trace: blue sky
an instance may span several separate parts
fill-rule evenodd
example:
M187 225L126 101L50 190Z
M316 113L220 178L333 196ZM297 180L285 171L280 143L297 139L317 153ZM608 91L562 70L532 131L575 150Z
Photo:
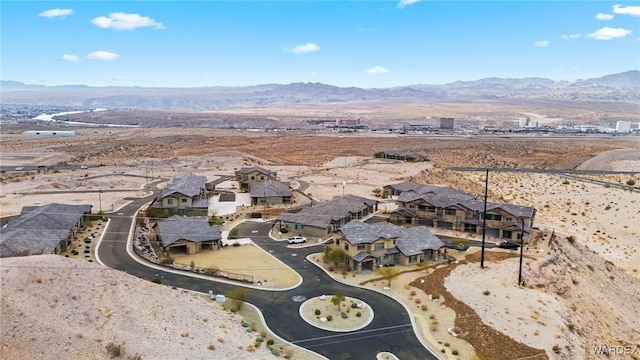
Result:
M81 84L96 86L185 87L254 85L267 83L320 82L337 86L386 87L417 84L440 84L461 80L475 80L488 77L546 77L555 80L572 80L596 77L640 68L640 3L593 1L336 1L80 1L72 2L3 0L1 4L1 79L48 85Z

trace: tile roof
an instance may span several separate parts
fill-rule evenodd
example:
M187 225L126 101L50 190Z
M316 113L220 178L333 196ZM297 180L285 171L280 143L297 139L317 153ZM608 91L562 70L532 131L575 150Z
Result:
M346 195L342 197L336 196L331 201L322 203L312 207L305 207L297 212L284 212L279 215L277 220L300 224L314 227L327 228L333 221L337 221L360 211L363 206L374 206L378 201L353 195Z
M381 238L388 239L397 239L396 248L406 256L416 255L427 249L436 250L445 245L440 239L429 231L427 227L423 226L409 228L393 225L389 223L380 223L370 224L357 220L353 220L339 229L348 242L353 245L362 244L370 244Z
M157 222L160 237L164 246L168 246L177 241L182 239L194 242L199 242L215 240L220 240L221 236L220 231L215 226L210 226L206 217L184 217L175 215L169 218Z
M280 182L270 180L266 181L254 181L250 183L250 197L254 198L273 197L291 197L292 193L289 182Z
M248 174L252 172L257 171L266 175L274 177L277 175L277 172L268 170L259 166L255 165L257 166L248 167L244 167L240 169L235 171L235 174L238 175Z
M206 183L206 176L201 176L190 173L184 176L178 177L173 179L172 183L168 184L166 188L162 192L162 198L175 193L179 193L192 197L199 195L201 192L202 188L204 188Z
M502 210L517 217L533 217L536 211L534 207L515 205L516 204L497 203L487 202L487 211L498 209ZM467 208L473 211L484 212L484 202L477 200L466 200L459 202L459 206L460 205Z
M91 213L91 205L72 205L53 203L42 206L29 206L23 207L20 216L9 221L6 227L0 229L0 257L7 257L23 251L28 251L32 254L49 253L53 252L60 242L68 238L72 230L84 215Z

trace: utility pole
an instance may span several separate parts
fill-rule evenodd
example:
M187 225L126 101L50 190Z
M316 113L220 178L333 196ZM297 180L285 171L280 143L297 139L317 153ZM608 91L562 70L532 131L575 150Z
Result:
M519 268L518 285L521 286L522 284L522 268L523 258L524 238L524 217L520 220L522 221L521 226L521 232L520 261Z
M99 188L98 192L99 196L99 213L102 213L101 200L101 194L102 192Z
M485 177L485 184L484 205L483 216L482 233L482 237L481 260L481 268L484 268L484 261L485 245L486 223L487 202L488 190L488 180L489 170L487 167Z

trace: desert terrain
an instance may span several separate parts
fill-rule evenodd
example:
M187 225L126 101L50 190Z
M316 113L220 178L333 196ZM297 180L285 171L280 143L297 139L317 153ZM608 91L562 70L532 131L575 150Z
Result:
M567 177L559 173L501 172L497 169L584 169L640 172L640 141L633 137L598 136L588 137L463 137L317 133L304 131L261 133L237 130L172 128L79 128L76 137L31 137L3 130L1 148L3 166L25 166L52 165L62 162L90 167L85 170L44 170L26 173L9 171L2 174L0 193L0 211L3 216L18 214L22 206L58 202L81 204L88 203L107 212L124 204L127 197L146 194L148 182L180 176L191 171L212 180L245 166L259 165L277 171L281 180L292 180L297 187L304 183L307 195L321 202L346 193L374 198L373 190L389 184L408 180L451 187L481 196L484 191L484 172L450 171L449 166L493 168L489 176L489 200L537 207L535 226L555 235L554 239L545 238L530 247L524 269L527 286L516 287L516 258L496 258L482 271L478 271L477 260L464 258L474 252L460 254L460 263L419 273L411 272L402 275L391 288L416 308L416 297L429 306L425 314L432 315L441 323L433 330L433 319L424 318L424 337L447 358L462 359L475 355L499 359L482 349L476 340L467 336L452 339L446 328L460 326L455 315L474 309L475 326L485 326L509 338L515 348L521 344L532 349L528 355L542 354L549 358L598 358L591 352L594 346L634 345L640 343L640 310L634 304L640 303L640 254L637 250L640 234L635 223L640 213L640 193L624 187L630 181L640 182L638 174L592 174ZM423 163L408 163L372 158L375 153L389 148L422 152L429 160ZM131 337L124 331L104 341L124 341ZM162 319L147 317L149 327L161 328ZM10 269L8 260L2 259L3 289L5 273ZM383 202L380 207L383 211L393 210L393 203ZM419 280L423 277L426 284L441 284L438 288L423 287ZM434 294L443 297L440 301L427 303ZM358 284L368 279L346 276ZM30 288L41 284L22 279ZM40 277L48 281L54 277L43 273ZM94 286L92 280L77 278ZM145 358L156 353L145 351Z

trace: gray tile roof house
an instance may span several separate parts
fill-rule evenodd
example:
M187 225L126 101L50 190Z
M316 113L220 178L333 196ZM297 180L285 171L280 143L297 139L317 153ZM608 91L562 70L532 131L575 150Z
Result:
M235 171L235 176L249 174L255 171L266 175L275 178L277 174L277 172L268 170L259 166L255 165L256 166L248 167L244 167L240 169Z
M221 239L221 234L218 228L209 225L207 217L183 217L175 215L167 219L158 221L157 224L160 238L164 247L169 246L180 240L185 240L189 242L193 242L216 241Z
M265 181L255 181L251 182L250 193L250 198L258 198L281 197L291 197L292 193L289 182Z
M318 204L312 207L306 207L297 212L284 212L279 215L277 220L309 226L321 228L328 228L332 223L340 221L361 211L363 206L375 207L378 201L353 195L346 195L344 196L336 196L331 201Z
M65 250L78 227L82 225L84 216L91 213L91 205L70 205L53 203L42 206L31 206L23 207L20 216L11 220L6 227L0 229L0 257L8 257L23 253L36 254L47 254Z
M407 228L386 223L380 223L370 224L357 220L353 220L340 229L346 240L352 245L363 244L370 244L381 238L397 240L396 247L400 252L406 256L417 255L422 253L426 250L437 250L444 246L444 243L437 237L429 231L427 227L423 226ZM386 253L394 253L388 251L393 249L388 249ZM361 261L356 259L354 256L354 260Z
M173 179L172 183L168 184L166 188L162 192L162 198L175 193L179 193L190 197L194 197L200 195L205 187L206 181L206 177L193 174L194 173L190 173L184 176L178 177Z

